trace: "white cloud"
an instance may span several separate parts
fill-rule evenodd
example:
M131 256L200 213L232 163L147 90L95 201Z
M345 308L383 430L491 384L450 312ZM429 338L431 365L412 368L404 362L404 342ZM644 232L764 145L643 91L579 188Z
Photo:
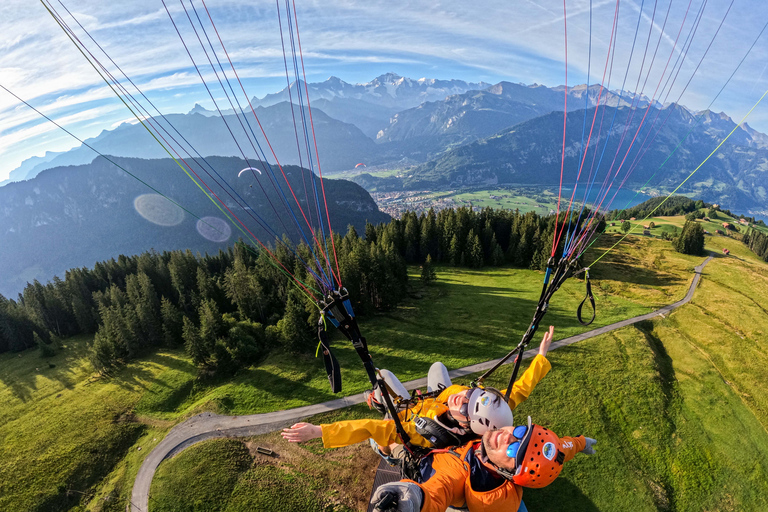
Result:
M303 54L309 77L335 75L352 82L343 70L367 81L381 71L417 70L419 76L497 81L534 82L557 85L564 81L562 4L554 2L490 0L481 4L443 0L432 2L402 1L395 10L389 0L310 0L297 4ZM0 83L50 114L85 127L85 117L72 117L80 109L86 117L105 109L102 128L108 129L126 118L128 113L40 4L23 0L0 1ZM195 102L210 102L164 9L156 0L132 0L115 4L101 0L66 0L67 7L141 89L162 103L165 111L188 111ZM206 1L240 77L248 80L248 97L277 91L285 71L275 4L230 0ZM683 101L691 101L691 108L699 108L716 93L763 24L754 14L764 7L758 0L745 0L735 4L720 35ZM51 130L32 123L36 115L0 90L0 122L6 135L17 137L12 144L0 141L0 180L7 171L9 151L20 152L23 147L40 147L33 137L51 136ZM663 34L661 28L669 1L661 1L651 28L651 1L644 4L638 41L643 45L652 27L651 52L661 34L659 49L648 84L655 88L685 14L688 2L675 2ZM567 0L569 85L587 80L590 0ZM616 0L592 0L592 83L600 78L605 62ZM768 50L760 44L722 100L723 105L744 106L743 91L764 90L767 78L761 75L768 60ZM617 31L619 35L612 86L619 86L625 70L640 6L635 0L622 1ZM726 5L710 1L678 82L684 84L724 14ZM178 2L167 2L174 20L208 81L216 81ZM682 42L701 2L694 1L675 52L681 52ZM642 58L634 57L628 84L634 87ZM209 35L218 50L220 44L213 31ZM114 70L104 54L96 56ZM768 124L756 123L754 127L768 131ZM52 5L63 14L59 1L52 0ZM207 15L202 11L201 19L208 28ZM202 10L202 0L194 0L194 5Z

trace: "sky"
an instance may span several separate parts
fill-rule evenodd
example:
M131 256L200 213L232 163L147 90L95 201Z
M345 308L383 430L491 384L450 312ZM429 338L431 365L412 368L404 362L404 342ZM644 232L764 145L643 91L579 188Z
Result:
M607 83L610 71L610 88L637 91L663 102L677 101L696 111L707 108L746 54L746 59L711 108L739 122L768 88L768 29L748 51L768 21L768 8L762 0L565 0L539 0L433 1L398 1L396 10L388 0L297 0L295 6L308 82L319 82L335 76L349 83L365 83L388 71L416 79L421 77L495 83L506 81L550 86ZM3 0L0 4L0 84L84 140L134 118L60 28L42 2ZM202 0L153 0L107 2L101 0L46 0L76 31L78 37L87 38L67 10L163 113L187 112L197 103L214 108L171 21L172 17L188 45L194 36L183 8L198 10L205 17ZM285 1L279 3L283 18L279 21L277 3L254 0L206 0L206 5L250 97L276 92L286 86L280 25L285 29ZM81 144L0 88L0 182L26 158L77 147ZM768 133L768 98L750 114L749 125ZM664 84L676 60L685 56L676 79ZM682 48L701 11L700 20L687 52ZM611 67L605 64L611 42L615 44Z

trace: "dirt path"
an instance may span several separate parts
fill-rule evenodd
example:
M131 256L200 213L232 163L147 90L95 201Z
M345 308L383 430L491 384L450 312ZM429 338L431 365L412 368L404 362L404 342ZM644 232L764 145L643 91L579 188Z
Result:
M153 477L157 468L162 461L177 454L193 444L210 439L226 437L247 437L271 432L285 427L301 419L361 403L365 400L362 393L318 404L275 412L241 416L223 416L211 413L204 413L191 418L173 428L163 440L149 453L139 470L133 488L130 506L131 512L148 512L149 491ZM644 315L631 318L551 343L550 351L646 320L660 316L664 317L674 310L690 301L700 280L703 268L713 257L709 256L699 266L695 267L695 274L686 296L681 300ZM499 359L489 361L454 370L449 372L452 379L487 370L495 365ZM407 389L412 389L426 386L426 377L404 383ZM524 352L524 358L533 358L537 351L534 349ZM509 363L514 362L514 358L510 358Z

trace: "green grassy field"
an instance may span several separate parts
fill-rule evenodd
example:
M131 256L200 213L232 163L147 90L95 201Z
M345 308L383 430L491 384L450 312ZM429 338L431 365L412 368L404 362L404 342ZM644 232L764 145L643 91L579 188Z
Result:
M541 215L546 215L557 207L557 197L547 190L543 190L538 195L540 199L534 199L517 189L511 188L491 189L467 191L459 191L447 193L435 193L427 195L435 199L451 199L456 206L467 206L471 203L475 207L489 207L497 209L506 209L511 210L518 209L522 211L534 211Z
M550 353L553 371L541 382L530 399L515 411L519 422L528 416L564 435L586 434L598 439L598 454L590 457L580 455L567 464L561 477L548 488L525 490L524 499L530 511L759 511L768 510L768 398L765 376L768 358L764 340L768 319L760 300L768 288L768 268L736 241L725 237L719 241L732 251L729 257L718 256L705 270L703 280L692 302L666 317L609 333ZM314 442L304 446L288 445L273 434L244 441L244 446L263 445L285 454L288 463L251 456L249 470L269 474L269 479L251 485L248 505L261 503L262 496L297 481L307 482L323 500L313 503L317 510L363 510L377 460L366 457L367 447L350 456L361 477L351 492L344 476L323 477L322 471L312 472L290 461L308 459L319 465L333 465L350 452L341 450L332 458ZM661 242L639 238L637 250L631 246L613 256L620 261L627 255L650 254L632 264L643 267L656 256L647 248ZM181 462L162 464L157 475L180 483L187 473ZM316 424L364 414L359 408L313 419ZM221 510L246 510L230 505L243 496L225 490L220 497ZM307 498L303 495L280 505L286 510L300 510ZM152 490L156 499L170 499L171 495L158 484ZM187 456L199 462L208 451L192 449ZM194 494L178 503L187 509L199 498ZM507 377L506 372L489 382L501 386ZM346 489L344 496L328 494L331 489ZM216 453L224 453L225 448L209 447Z
M690 485L685 467L669 468L675 448L666 433L683 431L681 425L700 421L702 429L719 433L731 423L722 409L726 402L736 408L732 415L750 432L748 451L765 459L766 414L765 351L756 341L768 327L754 319L767 284L763 276L768 268L737 241L721 236L711 248L730 247L733 256L712 261L695 302L666 320L639 329L626 329L552 354L556 369L522 410L565 433L593 432L602 440L615 435L623 444L598 471L592 458L572 465L573 473L551 488L586 497L597 505L579 510L616 510L608 497L623 489L625 478L605 481L610 472L625 476L645 494L653 481L680 501L680 485ZM0 437L3 452L0 467L0 510L123 510L139 464L173 424L204 409L224 414L244 414L284 409L332 399L321 362L310 357L298 359L276 352L263 364L222 382L201 382L182 351L163 351L125 368L110 379L95 379L84 358L85 340L73 338L51 361L53 368L34 351L0 356ZM515 345L529 322L541 285L542 273L516 269L438 269L438 282L426 289L415 283L410 298L398 309L361 320L377 366L393 369L403 380L423 377L432 361L443 360L451 369L500 356ZM703 259L677 254L664 242L646 237L629 237L592 270L598 309L597 327L682 299L691 278L691 269ZM247 466L235 464L220 491L200 489L205 496L227 496L228 510L258 510L249 496L291 495L284 483L305 474L314 499L333 510L359 509L371 483L357 482L366 492L338 496L329 480L352 460L376 465L369 452L360 448L334 456L338 464L316 470L293 463L260 468L250 452ZM575 308L583 297L583 283L572 278L558 293L546 321L556 326L556 339L585 331L575 320ZM344 379L344 394L358 393L369 386L354 351L335 340ZM714 393L739 392L736 403L714 400L713 417L723 420L715 426L697 416L707 409L685 393L705 389ZM660 436L644 440L653 463L626 455L637 448L634 440L640 427L656 429ZM160 466L183 478L186 467L197 467L197 447ZM654 374L654 347L661 344L675 367L674 379ZM733 484L734 510L760 510L758 497ZM167 508L178 496L171 478L165 485L161 478L152 498ZM677 443L699 453L705 435L685 430L687 437ZM606 237L584 259L588 263L614 242ZM688 501L667 510L694 510L705 502L698 498ZM308 501L306 492L280 505L285 511ZM681 405L655 420L648 407ZM755 461L745 482L752 482L765 469ZM686 314L702 316L708 323L698 320L674 324ZM236 458L245 453L229 444L222 449ZM605 422L622 412L627 426ZM717 451L716 465L736 460ZM711 288L711 301L705 302L700 291ZM274 488L262 489L260 482L276 481ZM531 510L558 510L541 504ZM677 399L664 402L673 390ZM738 344L738 354L727 348Z
M55 357L43 360L35 350L17 354L4 354L0 361L0 451L0 510L68 510L86 502L92 502L100 508L123 510L125 503L120 501L128 492L143 457L165 434L169 425L150 420L144 421L134 413L134 407L146 389L158 381L158 376L171 368L189 365L178 353L157 353L141 363L132 364L113 379L98 381L85 357L85 339L70 339Z

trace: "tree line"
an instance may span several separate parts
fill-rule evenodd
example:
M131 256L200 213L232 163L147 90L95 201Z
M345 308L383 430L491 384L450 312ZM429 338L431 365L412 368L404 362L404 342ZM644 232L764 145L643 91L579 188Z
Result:
M284 274L286 268L309 288L313 286L311 271L322 272L315 261L322 247L294 246L287 240L270 250L254 250L241 242L215 255L193 255L191 251L151 252L99 262L92 269L76 268L44 285L37 281L28 285L15 301L0 296L0 352L23 350L37 346L46 354L64 338L80 334L93 334L89 349L90 360L98 371L106 373L156 347L183 347L203 373L232 373L242 366L254 364L277 346L296 353L313 353L316 343L314 331L320 313L312 300ZM459 208L416 214L410 211L386 224L367 224L363 238L350 226L344 237L336 233L327 248L332 262L334 247L343 284L349 292L358 315L396 306L406 293L408 264L434 264L471 267L509 265L543 270L549 257L555 230L555 216L542 217L533 212Z
M742 242L759 257L768 263L768 235L754 229L744 234L742 238Z

